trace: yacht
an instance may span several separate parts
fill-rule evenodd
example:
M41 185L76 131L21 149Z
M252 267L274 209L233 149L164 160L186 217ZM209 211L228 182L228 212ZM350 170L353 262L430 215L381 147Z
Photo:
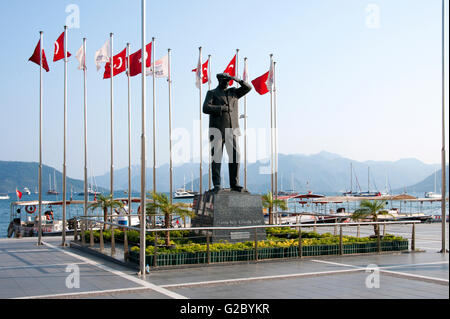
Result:
M9 195L7 194L0 194L0 200L6 200L10 199Z
M31 195L31 191L26 187L24 187L24 193L27 195Z
M196 194L196 192L190 191L183 188L182 189L178 189L175 193L174 197L175 199L188 198L194 198L194 197Z
M184 179L184 186L176 191L174 195L174 199L179 199L194 198L194 197L197 193L192 190L186 190L186 185L185 176ZM191 183L191 187L193 190L193 178L191 177L192 178Z

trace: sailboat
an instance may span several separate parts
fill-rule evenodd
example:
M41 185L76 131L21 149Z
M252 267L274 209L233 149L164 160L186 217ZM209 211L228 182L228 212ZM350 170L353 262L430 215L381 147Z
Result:
M96 185L95 178L91 171L91 181L90 186L88 182L88 187L87 191L88 195L92 195L94 196L99 195L102 193L98 191ZM81 192L77 194L80 196L84 196L84 191Z
M55 188L52 188L51 177L50 173L49 176L49 190L47 192L48 195L57 195L60 193L57 191L56 182L56 175L54 170L54 183L53 187Z
M435 170L434 179L434 192L426 192L425 194L425 198L436 199L441 199L443 195L436 193L437 183L437 170Z
M361 197L374 197L381 196L381 193L379 191L373 192L370 191L370 167L368 167L368 188L367 192L361 192L356 196ZM375 186L376 188L376 185Z

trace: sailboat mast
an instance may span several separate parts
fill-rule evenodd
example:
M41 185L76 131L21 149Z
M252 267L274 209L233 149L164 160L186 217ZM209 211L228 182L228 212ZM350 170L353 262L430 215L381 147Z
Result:
M437 176L436 178L437 174L437 170L435 168L435 172L434 176L435 174L434 179L434 193L436 193L437 187L437 178L436 180Z
M352 174L353 172L352 163L350 163L350 174L351 172L350 177L350 194L354 193L353 192L353 188L352 184L353 178Z

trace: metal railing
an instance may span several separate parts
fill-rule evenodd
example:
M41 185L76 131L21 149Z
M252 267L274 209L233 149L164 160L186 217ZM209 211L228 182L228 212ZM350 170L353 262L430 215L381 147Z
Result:
M251 226L229 227L200 227L178 228L161 228L147 229L146 233L154 236L153 256L151 262L153 268L158 267L158 233L164 233L178 231L189 231L198 235L188 238L193 239L205 239L201 241L206 245L206 252L202 263L208 264L212 264L211 240L219 236L212 236L213 231L223 230L228 231L234 230L237 231L247 230L249 234L253 231L253 240L248 239L248 242L253 241L252 252L248 252L251 256L251 260L258 261L266 258L260 256L261 253L258 242L258 230L270 228L287 228L296 229L298 237L296 245L292 247L297 249L293 255L291 250L291 255L300 258L305 257L305 248L302 243L302 230L310 228L334 228L334 235L339 237L339 241L337 249L326 253L332 255L344 255L345 246L344 241L344 231L352 227L356 227L356 237L361 237L361 227L367 227L379 225L376 237L376 248L374 252L372 248L370 252L382 253L383 249L382 245L387 226L400 225L411 225L411 251L416 251L416 237L415 226L420 221L409 221L385 222L363 222L341 223L304 224L286 225L265 225ZM123 246L124 260L128 262L130 255L128 236L128 231L132 230L140 232L140 228L98 220L88 217L78 217L79 223L75 222L74 236L74 240L78 242L78 224L80 224L81 246L87 246L85 233L89 232L89 242L88 247L95 248L94 229L98 229L99 252L105 254L104 235L103 227L108 226L111 234L110 243L110 254L113 258L116 254L115 229L128 230L123 232ZM134 246L140 246L136 242ZM380 229L382 224L383 230Z

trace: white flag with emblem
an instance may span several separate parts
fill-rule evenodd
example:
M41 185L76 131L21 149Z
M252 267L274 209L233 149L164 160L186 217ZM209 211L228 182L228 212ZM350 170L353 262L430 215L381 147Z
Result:
M269 91L272 92L274 88L274 62L275 61L271 60L271 63L268 77L266 83L266 85Z
M248 68L247 60L245 60L244 66L243 75L242 77L243 81L247 82L249 81L249 77Z
M78 70L84 70L86 68L86 64L84 50L84 46L82 45L79 50L78 50L76 54L76 58L79 62Z
M97 68L97 72L101 67L101 63L105 63L110 62L110 40L107 40L103 46L102 47L102 48L95 52L95 63Z
M202 84L202 69L201 56L199 56L198 65L197 64L196 75L196 87L199 88Z
M158 78L163 78L168 77L169 72L168 63L168 55L167 55L162 58L154 63L155 65L155 77ZM153 63L151 67L146 69L146 75L148 76L152 76L153 74Z

